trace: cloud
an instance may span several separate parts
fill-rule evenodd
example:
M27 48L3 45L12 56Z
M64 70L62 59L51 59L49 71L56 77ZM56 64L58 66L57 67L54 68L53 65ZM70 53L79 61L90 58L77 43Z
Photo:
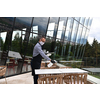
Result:
M94 43L93 42L94 37L88 37L88 39L87 39L89 43L90 44Z
M90 31L88 38L89 43L91 44L93 38L94 39L95 38L100 44L100 17L94 17L92 23Z

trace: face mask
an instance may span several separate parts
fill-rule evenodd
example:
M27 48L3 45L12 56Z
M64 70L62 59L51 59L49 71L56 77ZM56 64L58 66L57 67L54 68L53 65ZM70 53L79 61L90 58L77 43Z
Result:
M44 42L41 41L40 44L43 45L44 45Z

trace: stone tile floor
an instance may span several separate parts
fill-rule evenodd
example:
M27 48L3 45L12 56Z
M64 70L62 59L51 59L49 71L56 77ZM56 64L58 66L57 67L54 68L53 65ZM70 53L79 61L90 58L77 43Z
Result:
M7 84L33 84L33 75L32 77L31 72L23 74L10 77L6 78L7 82ZM4 77L4 79L0 79L0 84L6 84L5 79Z

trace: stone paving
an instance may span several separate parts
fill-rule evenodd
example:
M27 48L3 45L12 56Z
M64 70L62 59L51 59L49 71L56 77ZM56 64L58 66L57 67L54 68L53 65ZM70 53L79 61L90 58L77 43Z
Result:
M7 82L7 84L29 84L33 84L33 75L32 77L31 72L23 74L10 77L6 78ZM6 84L5 82L5 78L1 79L0 80L0 84Z

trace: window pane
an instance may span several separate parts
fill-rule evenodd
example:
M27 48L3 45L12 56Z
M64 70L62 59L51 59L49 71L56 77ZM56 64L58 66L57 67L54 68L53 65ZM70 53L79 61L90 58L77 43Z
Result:
M2 25L6 25L8 27L12 27L13 25L14 17L0 17L0 27Z
M75 42L76 37L77 33L78 26L78 22L74 20L74 24L71 37L71 41L74 42Z
M86 31L86 28L84 26L81 38L80 44L83 44Z
M38 33L38 26L34 26L31 28L31 32L36 33Z
M0 35L2 36L0 36L3 42L4 43L5 43L5 39L6 39L7 32L1 32ZM1 41L0 40L0 42L1 42Z
M55 24L56 23L49 23L48 27L47 36L49 36L53 37L54 30Z
M71 41L70 40L71 36L71 32L73 23L73 18L68 18L66 30L65 35L65 40Z
M58 38L63 40L65 32L65 28L66 24L65 26L67 18L68 17L60 17L59 25L57 34L57 38Z
M85 20L84 24L87 28L88 25L89 17L86 17Z
M82 30L82 25L79 25L78 33L77 34L76 43L80 43L81 36Z
M61 39L62 31L58 31L57 34L57 38Z
M36 25L38 30L34 31L33 29L34 32L39 34L40 35L45 35L46 33L47 26L48 22L48 17L34 17L33 23L33 27L36 27Z
M12 44L11 51L19 52L20 54L20 50L21 46L20 48L21 44L20 46L21 42L21 38L22 40L21 35L21 31L19 30L15 30L14 32L13 30L12 40Z
M58 21L58 17L50 17L49 26L48 24L47 34L46 35L51 37L55 37L56 35L57 27Z
M49 23L48 30L54 30L55 24L56 23Z
M32 19L32 17L16 17L15 26L14 28L16 29L20 29L23 30L21 29L26 28L27 29L28 28L29 29L31 25Z
M64 21L60 21L59 24L58 30L62 30L63 28Z
M88 25L88 28L90 28L92 23L92 19L93 21L92 17L90 17Z
M81 17L80 19L80 23L83 24L84 24L85 17Z
M80 19L80 17L75 17L75 18L78 22Z
M85 45L86 44L89 33L89 30L87 30L84 41L83 45L84 44Z
M12 31L13 21L14 21L14 17L0 17L0 32L3 32Z

